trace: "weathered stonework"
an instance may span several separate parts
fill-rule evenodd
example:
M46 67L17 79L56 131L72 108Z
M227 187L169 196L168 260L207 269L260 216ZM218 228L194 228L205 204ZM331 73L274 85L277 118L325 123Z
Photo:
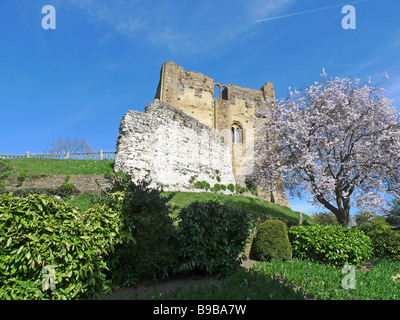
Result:
M223 138L217 132L172 106L156 99L153 103L146 107L146 112L127 111L121 123L115 162L115 170L130 173L135 180L140 180L148 176L154 184L162 185L165 190L177 190L192 189L191 177L195 176L197 181L205 181L212 185L216 183L216 176L220 177L222 183L226 184L235 183L229 146L225 143Z
M180 190L190 188L189 180L194 175L198 181L206 181L213 185L217 183L213 178L217 169L221 178L221 184L236 184L244 185L245 177L252 174L254 169L254 133L253 122L257 108L267 100L275 102L273 83L267 82L258 90L240 87L232 84L226 85L219 83L201 73L188 71L173 62L165 62L161 68L160 80L154 102L146 108L146 113L128 111L121 123L114 169L129 173L136 179L141 179L149 173L152 180L167 187L167 189ZM265 200L289 206L288 200L282 188L274 188L274 192L258 189L260 196Z

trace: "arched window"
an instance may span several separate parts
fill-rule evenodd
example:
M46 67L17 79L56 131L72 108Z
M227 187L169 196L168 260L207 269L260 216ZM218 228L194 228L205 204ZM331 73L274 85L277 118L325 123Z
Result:
M243 131L241 127L239 125L235 124L233 125L232 126L232 142L235 143L243 143Z
M214 98L219 99L220 99L220 92L221 94L220 90L220 87L217 83L214 87Z
M223 85L221 89L221 85L216 83L215 85L214 83L214 98L216 99L229 100L229 96L228 87L224 86Z
M224 86L225 87L222 87L221 99L226 100L228 100L228 88Z

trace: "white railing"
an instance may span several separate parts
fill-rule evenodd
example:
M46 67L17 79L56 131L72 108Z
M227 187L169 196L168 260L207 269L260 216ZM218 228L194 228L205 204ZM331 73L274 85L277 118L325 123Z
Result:
M29 158L41 158L64 159L71 159L90 160L94 160L115 159L115 151L107 151L99 150L101 151L69 153L71 152L61 153L49 153L39 154L31 153L28 151L24 154L0 154L0 158L6 159Z

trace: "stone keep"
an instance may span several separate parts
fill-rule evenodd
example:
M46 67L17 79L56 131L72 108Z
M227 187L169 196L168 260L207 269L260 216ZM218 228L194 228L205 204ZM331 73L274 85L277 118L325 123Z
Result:
M230 84L226 85L217 82L201 73L188 71L173 62L167 62L162 65L159 84L154 102L147 106L144 113L132 111L126 113L121 122L115 161L115 170L131 174L132 178L136 180L143 178L147 175L155 184L164 186L164 190L192 190L194 185L188 182L194 176L197 181L207 181L212 187L216 182L216 175L220 177L220 184L235 184L244 185L246 176L252 174L254 167L254 134L253 121L257 109L266 100L275 101L273 84L268 82L259 90L249 89ZM262 199L290 207L290 205L282 187L275 186L272 191L259 188L258 192Z

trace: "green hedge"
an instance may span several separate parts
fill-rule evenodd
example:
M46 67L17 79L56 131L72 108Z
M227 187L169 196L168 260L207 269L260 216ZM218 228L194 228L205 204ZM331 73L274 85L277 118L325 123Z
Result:
M77 208L43 195L31 195L24 198L15 196L11 194L2 194L0 198L0 299L75 299L86 298L98 292L106 285L105 274L107 268L105 257L114 250L114 246L119 240L116 231L119 227L120 218L118 213L105 206L95 206L82 215Z
M328 226L318 225L312 226L294 226L289 229L289 236L292 246L294 256L298 258L307 258L316 261L325 262L337 266L343 266L347 264L352 265L356 267L361 265L372 256L373 249L371 239L361 231L355 228L349 229L341 225Z
M249 233L249 219L248 215L236 207L223 205L215 201L201 202L196 201L180 211L178 217L180 221L178 230L176 234L176 238L180 262L177 268L179 272L201 271L210 274L218 273L225 274L230 272L239 266L244 256L240 256L244 250Z
M360 225L359 228L361 230L371 239L374 249L374 255L378 257L387 257L391 258L395 260L400 260L400 232L393 230L390 224L385 221L385 218L381 217L375 217L371 222L367 222Z

